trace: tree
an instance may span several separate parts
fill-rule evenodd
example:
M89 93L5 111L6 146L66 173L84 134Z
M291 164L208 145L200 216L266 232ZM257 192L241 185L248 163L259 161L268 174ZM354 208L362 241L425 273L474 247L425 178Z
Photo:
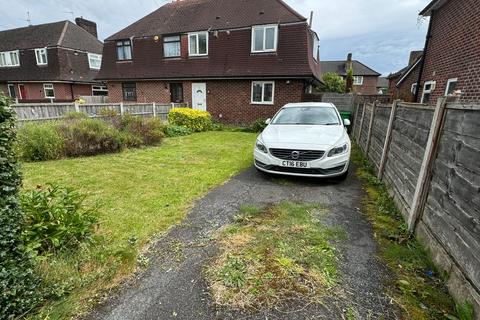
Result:
M344 90L348 93L352 92L353 88L354 77L353 74L353 70L354 69L350 68L347 70L346 85L346 90Z
M320 88L321 88L321 91L325 92L340 93L344 93L345 91L346 85L345 81L342 77L337 74L333 72L328 72L323 75L323 83Z
M9 100L0 92L0 319L9 319L24 313L37 305L40 299L37 287L39 282L34 274L33 262L30 255L26 252L22 237L24 226L24 218L19 205L18 194L21 183L21 177L17 160L14 152L13 143L16 136L14 111L9 106Z

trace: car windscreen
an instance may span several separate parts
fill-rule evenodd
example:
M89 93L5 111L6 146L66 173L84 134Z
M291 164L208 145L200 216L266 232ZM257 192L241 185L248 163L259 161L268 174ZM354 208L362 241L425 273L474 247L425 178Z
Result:
M334 108L328 107L291 107L282 109L279 112L272 121L272 124L283 125L340 125L340 120Z

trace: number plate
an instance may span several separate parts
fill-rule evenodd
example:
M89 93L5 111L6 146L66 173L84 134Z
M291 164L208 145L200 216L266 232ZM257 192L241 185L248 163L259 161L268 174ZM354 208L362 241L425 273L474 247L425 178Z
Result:
M298 168L308 168L308 162L298 161L290 161L286 160L288 161L282 161L281 166L285 167Z

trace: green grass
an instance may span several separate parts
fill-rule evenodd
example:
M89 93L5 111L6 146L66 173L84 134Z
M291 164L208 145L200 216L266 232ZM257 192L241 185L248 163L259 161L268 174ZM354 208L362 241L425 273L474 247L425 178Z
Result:
M357 176L363 181L366 194L364 205L366 213L373 226L376 238L380 246L380 256L394 274L394 278L388 283L389 293L393 299L401 308L405 319L427 320L452 319L473 320L473 311L468 304L457 306L449 295L441 275L440 276L424 248L414 237L409 234L402 215L396 207L384 184L376 178L370 163L362 154L358 147L354 146L351 160L357 165Z
M24 190L48 183L58 184L75 188L89 195L88 201L100 203L100 223L95 244L71 253L62 252L53 255L40 264L39 271L43 276L46 284L56 286L50 300L32 317L45 318L67 318L85 310L99 299L102 291L114 285L134 270L138 259L141 266L149 262L139 253L151 240L165 232L168 228L182 220L194 201L241 170L252 165L252 149L256 134L233 132L208 132L183 137L167 139L160 147L131 150L116 154L82 158L23 164Z
M326 209L318 205L284 202L267 208L245 207L237 217L235 223L223 229L217 237L223 251L208 268L206 273L215 302L220 305L238 308L260 308L273 305L287 298L299 297L316 301L336 284L339 276L337 268L338 254L334 244L345 237L345 232L337 227L329 227L321 222L321 218L327 213Z

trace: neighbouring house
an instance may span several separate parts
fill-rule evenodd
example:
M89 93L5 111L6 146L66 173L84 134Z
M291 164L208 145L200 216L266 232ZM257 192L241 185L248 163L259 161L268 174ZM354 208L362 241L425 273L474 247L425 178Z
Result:
M455 95L462 101L478 101L480 97L480 8L478 0L433 0L419 14L423 17L430 17L429 27L424 50L424 58L420 65L419 85L416 94L416 101L425 103L434 104L440 96Z
M18 99L19 102L61 102L72 101L80 96L107 95L107 86L94 79L101 66L103 43L97 39L96 24L83 18L77 18L75 23L68 21L62 21L8 30L0 31L0 90L13 99Z
M97 78L108 82L110 102L155 102L160 103L185 102L195 109L208 110L215 119L231 123L248 123L260 118L271 117L283 105L290 102L300 102L304 93L309 92L320 82L319 41L317 34L310 27L306 19L281 0L184 0L169 3L115 34L105 39L102 66Z
M387 77L389 81L389 93L393 99L398 99L403 100L407 102L415 102L415 94L417 89L417 85L418 81L420 68L423 57L423 51L412 51L410 54L409 62L407 66L396 72L391 74Z
M384 95L388 93L389 87L389 79L386 77L380 77L378 78L377 87L377 94Z
M353 70L353 83L352 92L354 93L366 95L376 95L378 91L377 90L378 79L380 74L357 60L352 60L352 55L351 53L347 55L347 60L333 61L321 61L321 70L322 74L329 72L335 73L341 76L345 79L347 78L347 71L351 69Z

